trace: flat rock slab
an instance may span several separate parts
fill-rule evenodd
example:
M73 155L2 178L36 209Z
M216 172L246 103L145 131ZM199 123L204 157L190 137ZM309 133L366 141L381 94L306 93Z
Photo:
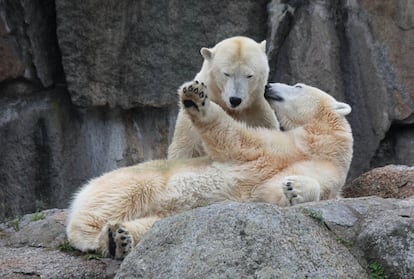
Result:
M44 248L23 247L17 248L1 247L0 260L0 278L14 279L23 278L61 279L68 278L113 278L118 267L119 263L109 259L89 260L82 257L74 256L55 250Z

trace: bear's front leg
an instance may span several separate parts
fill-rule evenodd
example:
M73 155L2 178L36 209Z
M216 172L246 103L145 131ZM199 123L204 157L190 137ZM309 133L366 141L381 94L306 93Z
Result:
M244 162L255 160L262 155L263 143L268 141L266 136L257 133L255 129L247 127L246 125L235 120L229 115L217 104L209 101L206 92L207 88L204 84L197 81L192 81L184 84L179 90L179 95L181 103L198 132L200 136L207 155L214 160L219 161L226 161L235 160Z

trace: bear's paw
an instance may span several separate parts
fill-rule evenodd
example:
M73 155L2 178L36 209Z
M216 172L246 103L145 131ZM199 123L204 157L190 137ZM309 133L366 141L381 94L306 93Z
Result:
M183 105L186 110L190 113L198 113L202 111L206 107L207 103L207 99L208 97L206 93L206 89L207 89L206 85L202 82L196 80L184 84L181 88L179 92L180 98Z
M107 246L108 244L108 249L111 256L117 259L123 259L131 250L134 244L132 235L128 231L125 227L118 223L113 224L108 224L107 229L108 241Z
M312 178L307 176L295 175L297 176L288 176L284 178L283 184L283 188L284 194L287 199L291 205L307 202L314 201L320 201L320 187L319 182Z

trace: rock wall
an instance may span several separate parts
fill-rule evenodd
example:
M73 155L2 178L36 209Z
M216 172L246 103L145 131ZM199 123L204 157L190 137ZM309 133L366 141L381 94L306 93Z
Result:
M293 83L299 81L317 86L352 105L353 111L349 118L355 135L355 154L350 174L350 179L373 167L388 164L414 164L414 155L409 147L414 140L414 55L414 3L408 0L388 1L359 0L345 1L244 0L240 1L155 1L109 0L105 1L77 0L0 0L0 219L50 207L66 208L72 193L85 181L106 171L145 160L164 157L173 131L177 110L175 89L183 82L192 78L201 66L200 47L213 45L220 40L235 35L246 35L259 41L267 38L272 81Z
M272 72L271 79L283 82L293 83L299 80L316 86L349 103L354 108L349 117L355 138L354 157L350 173L352 178L375 166L381 166L389 163L414 164L414 158L408 148L413 139L414 85L414 7L414 1L374 1L370 0L348 1L273 1L269 4L269 10L271 17L269 21L269 32L273 44L269 54Z

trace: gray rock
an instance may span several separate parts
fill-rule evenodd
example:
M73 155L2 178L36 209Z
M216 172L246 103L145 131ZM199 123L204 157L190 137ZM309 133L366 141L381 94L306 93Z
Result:
M389 165L387 166L373 169L363 174L344 187L343 194L344 197L380 196L384 198L406 198L414 195L414 167L399 165Z
M332 200L319 203L312 203L296 206L297 207L320 213L319 217L337 238L342 243L349 248L351 252L358 260L361 265L366 267L375 263L383 267L387 278L404 279L414 278L414 195L409 198L404 200L386 199L375 197L352 199Z
M165 157L169 132L174 122L170 122L171 114L176 115L174 110L150 108L126 111L95 108L80 110L72 107L66 91L61 89L40 92L32 96L16 97L11 89L11 97L0 102L0 146L0 185L6 185L0 189L0 220L48 208L66 208L74 191L89 179L113 169L145 160Z
M0 52L2 55L2 63L0 63L0 81L11 79L27 79L36 83L40 81L42 86L47 87L53 85L61 74L60 55L58 48L56 35L55 5L54 0L5 0L0 2L0 30L4 30L0 33Z
M364 258L369 262L374 263L378 263L382 265L387 274L390 274L390 278L394 278L409 279L414 277L414 212L412 207L408 210L406 209L382 210L372 217L365 220L361 224L362 229L356 240L356 245L360 247L364 254Z
M0 245L11 247L21 247L28 246L32 247L55 248L64 243L66 239L65 230L66 216L67 218L66 210L60 209L49 209L51 210L40 211L36 213L24 215L22 218L17 218L4 224L0 224L0 229L3 235L0 239Z
M77 278L82 279L97 278L95 279L108 278L113 278L115 274L118 263L112 261L108 259L89 260L78 256L73 256L54 250L42 248L37 248L27 247L17 248L1 247L0 260L0 277L6 279L25 279L29 278L62 279Z
M61 50L64 70L73 102L81 106L98 106L107 105L114 107L130 108L144 105L149 106L160 107L176 103L176 89L185 81L192 79L201 67L202 59L199 50L205 46L213 46L222 39L237 35L246 35L258 40L264 40L266 36L266 8L264 0L228 1L191 1L166 3L161 1L138 1L118 0L106 1L104 5L92 0L58 0L56 3L59 45Z
M395 140L396 138L395 147L395 153L396 161L400 164L414 166L414 149L412 148L408 148L406 147L414 146L414 129L412 128L408 128L399 131L395 133Z
M116 273L119 278L307 278L367 278L366 270L372 263L382 267L389 279L414 278L414 252L414 196L404 200L388 199L373 197L333 200L302 204L287 208L279 208L270 204L238 203L218 204L186 212L160 221L146 234L141 242L124 261L119 272L119 262L73 251L67 245L63 224L67 210L50 210L22 216L16 233L16 223L11 222L0 224L0 277L5 278L39 278L112 278ZM44 219L38 217L43 214Z
M0 149L0 219L51 207L65 207L73 191L87 180L108 170L154 158L163 158L173 131L176 114L176 88L184 81L192 78L201 66L200 47L213 45L221 39L235 35L248 35L259 41L267 37L272 80L286 82L301 81L318 86L352 105L353 111L349 118L355 135L355 154L349 176L350 181L369 169L388 164L414 164L414 154L408 147L412 145L414 137L412 125L414 121L413 106L414 79L412 75L414 37L413 20L414 9L411 1L301 1L291 0L257 1L170 2L108 1L103 5L90 0L82 1L57 0L44 0L2 0L0 7ZM63 66L66 74L68 89L63 81ZM62 54L58 51L57 32Z
M32 214L25 215L18 220L12 220L6 223L0 224L0 277L9 279L28 278L113 278L120 265L119 261L100 258L92 254L82 254L76 251L68 245L65 235L65 223L67 214L67 210L51 209Z
M160 221L142 240L136 248L123 262L116 278L280 278L368 278L366 272L344 246L318 221L308 216L305 212L292 210L283 210L268 204L247 204L230 203L215 205L198 209Z

